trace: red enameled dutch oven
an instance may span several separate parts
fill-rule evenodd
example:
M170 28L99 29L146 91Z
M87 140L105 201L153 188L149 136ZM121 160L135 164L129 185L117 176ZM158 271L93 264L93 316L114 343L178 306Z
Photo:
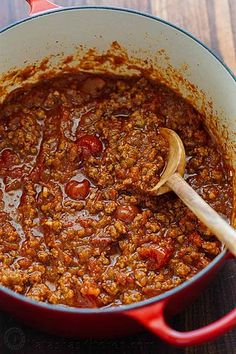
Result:
M226 66L203 44L184 31L158 18L145 14L129 10L104 7L83 7L61 8L46 0L27 0L30 5L32 17L25 19L2 30L0 34L0 73L5 73L13 67L24 67L24 62L31 63L53 54L55 59L57 54L63 52L65 56L72 53L76 45L81 44L103 50L115 39L131 53L143 58L147 55L153 58L157 48L163 48L168 54L168 59L175 68L186 62L188 66L187 79L213 100L213 109L217 114L217 127L227 129L227 139L223 142L227 149L231 151L232 163L235 167L236 98L236 84L234 76ZM236 308L218 320L202 328L187 332L178 332L170 327L165 319L178 312L195 298L206 286L224 262L230 258L230 254L224 250L207 267L192 278L181 285L165 293L145 301L116 308L94 309L77 309L37 302L3 287L0 288L0 306L29 324L54 334L73 336L98 338L125 335L139 330L145 327L164 340L172 344L180 346L192 345L211 340L227 331L236 325Z

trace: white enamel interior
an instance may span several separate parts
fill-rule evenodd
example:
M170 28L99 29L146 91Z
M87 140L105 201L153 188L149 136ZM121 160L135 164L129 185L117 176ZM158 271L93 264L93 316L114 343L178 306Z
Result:
M177 69L187 62L188 70L182 73L190 82L199 87L214 103L213 108L218 116L219 127L225 126L228 134L226 144L230 150L235 149L236 131L236 83L233 77L221 63L203 46L183 32L167 24L152 18L131 12L120 10L97 8L88 8L78 9L77 8L44 14L18 24L0 34L0 74L5 72L14 67L23 67L27 64L40 60L51 54L59 54L63 52L65 56L74 53L76 47L81 44L88 48L95 47L102 51L108 48L115 39L121 46L127 49L128 53L139 58L156 58L157 50L164 48L169 57L169 62ZM164 68L168 63L163 56L157 64ZM236 159L233 159L236 166Z

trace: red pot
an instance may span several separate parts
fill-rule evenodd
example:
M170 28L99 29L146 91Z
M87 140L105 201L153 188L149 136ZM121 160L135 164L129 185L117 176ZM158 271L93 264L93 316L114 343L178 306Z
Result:
M68 308L57 305L52 305L34 301L29 298L15 293L7 288L0 287L0 307L18 317L24 322L42 330L52 333L69 336L90 337L99 338L126 335L144 328L148 329L161 338L174 345L183 346L198 344L212 339L220 335L236 325L236 308L220 319L211 324L199 329L188 332L179 332L172 329L168 324L166 319L180 311L189 303L194 300L206 286L222 264L231 256L224 250L207 267L192 278L174 289L154 298L131 305L124 306L116 308L96 309L86 309ZM57 6L46 0L27 0L31 7L31 15L41 11L56 9ZM102 8L99 9L95 7L92 12L107 10L117 13L128 13L139 17L144 16L149 20L167 24L161 20L150 16L126 10ZM25 20L2 31L3 34L13 27L21 25L24 22L34 22L36 18L39 22L46 14L41 14L29 21ZM168 26L173 28L196 42L198 46L204 46L188 34L168 24ZM58 11L53 11L49 15L53 17L57 15ZM208 56L212 57L213 55L204 47ZM71 9L58 10L68 13ZM81 8L75 8L79 13ZM74 14L74 10L70 12Z

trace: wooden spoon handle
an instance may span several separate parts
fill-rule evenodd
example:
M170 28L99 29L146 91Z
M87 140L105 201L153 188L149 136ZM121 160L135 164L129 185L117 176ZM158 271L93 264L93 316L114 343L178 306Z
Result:
M181 176L179 173L174 173L168 180L166 183L192 211L196 215L213 233L218 239L224 243L229 251L236 257L236 231L213 209L199 196Z

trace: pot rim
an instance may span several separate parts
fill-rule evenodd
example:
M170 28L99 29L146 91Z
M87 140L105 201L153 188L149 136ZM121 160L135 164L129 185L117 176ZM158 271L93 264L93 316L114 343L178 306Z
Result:
M24 295L19 294L1 285L0 286L0 297L2 292L8 296L30 305L50 311L67 312L75 314L83 314L114 313L131 310L150 305L168 298L172 296L186 288L190 287L195 282L201 279L219 263L227 258L228 253L225 249L211 261L208 266L203 269L191 278L178 286L157 296L135 303L128 305L122 305L117 307L89 308L79 308L71 307L60 304L50 304L34 300ZM147 17L149 19L154 20L175 29L182 34L183 34L191 39L206 50L221 64L235 82L236 85L236 77L228 66L206 45L202 41L198 39L189 32L180 27L158 17L146 13L131 9L121 7L103 6L74 6L72 7L60 8L37 14L32 17L22 19L0 29L0 35L13 28L25 22L32 21L36 18L52 15L58 12L63 12L77 10L104 10L108 11L129 13L139 16Z
M25 22L32 21L36 18L47 16L54 14L58 12L64 12L76 10L106 10L116 12L121 12L133 14L139 16L148 18L156 21L175 29L191 39L206 50L223 66L233 79L236 83L236 76L224 61L211 49L204 43L196 37L191 33L183 28L172 23L157 16L152 15L144 12L133 9L122 7L108 6L87 5L83 6L79 6L61 7L44 12L40 12L35 14L31 17L24 18L20 20L16 21L9 25L3 27L0 31L0 35L10 29Z

